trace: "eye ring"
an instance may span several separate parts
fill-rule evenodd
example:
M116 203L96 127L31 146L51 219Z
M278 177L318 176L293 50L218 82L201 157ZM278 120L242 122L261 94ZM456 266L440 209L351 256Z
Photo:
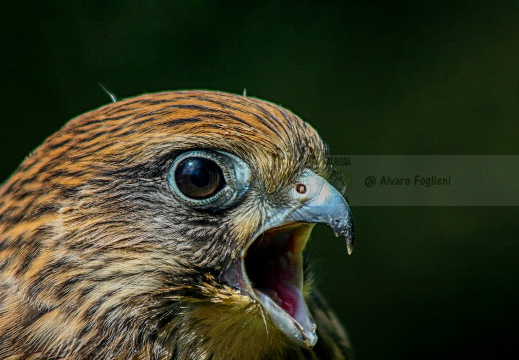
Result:
M226 152L215 150L192 150L181 154L175 158L169 172L168 182L176 197L191 206L199 208L220 208L229 206L240 197L249 188L250 172L246 163L235 155ZM199 184L189 183L193 181Z

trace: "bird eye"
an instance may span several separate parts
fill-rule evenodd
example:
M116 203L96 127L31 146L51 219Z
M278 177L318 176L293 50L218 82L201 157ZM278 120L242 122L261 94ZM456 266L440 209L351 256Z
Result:
M228 206L236 200L249 188L250 172L246 163L238 157L232 154L221 151L201 150L192 150L179 155L173 162L168 179L171 189L178 198L189 205L200 208L220 208Z
M186 196L193 199L206 199L214 195L226 185L225 179L221 168L213 161L205 158L197 157L188 158L180 162L176 167L174 176L176 184L179 190Z

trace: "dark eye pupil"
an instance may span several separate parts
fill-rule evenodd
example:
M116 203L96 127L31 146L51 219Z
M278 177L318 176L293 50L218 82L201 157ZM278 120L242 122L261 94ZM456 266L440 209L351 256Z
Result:
M175 168L175 181L179 190L186 196L193 199L205 199L214 195L224 187L226 183L221 169L214 161L204 158L193 157L184 160Z

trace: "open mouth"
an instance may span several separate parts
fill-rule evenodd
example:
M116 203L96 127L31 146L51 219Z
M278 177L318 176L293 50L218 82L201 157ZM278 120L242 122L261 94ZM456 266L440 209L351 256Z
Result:
M293 223L266 230L254 240L245 251L241 263L241 276L245 290L249 295L260 303L269 315L273 323L286 335L300 345L309 348L315 345L317 338L315 332L316 326L310 314L303 297L303 250L309 238L312 229L315 224L307 223Z
M301 304L303 281L302 252L313 225L305 224L279 227L267 231L258 237L250 246L245 257L245 270L252 288L257 296L267 296L292 317L296 317Z

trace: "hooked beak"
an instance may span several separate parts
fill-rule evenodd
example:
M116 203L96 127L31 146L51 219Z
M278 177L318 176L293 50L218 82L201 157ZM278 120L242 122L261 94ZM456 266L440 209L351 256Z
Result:
M235 269L229 273L231 277L226 276L230 283L242 289L252 298L259 302L269 315L274 325L292 341L305 348L311 348L317 343L316 325L303 297L303 250L309 238L313 226L319 222L331 227L336 236L345 236L349 255L352 251L354 243L354 224L349 207L343 196L327 181L310 170L306 170L300 178L291 195L297 205L287 209L277 209L269 212L265 225L258 230L243 251Z
M325 179L310 171L303 173L302 181L300 185L304 185L307 189L310 199L301 207L292 211L283 222L291 222L318 223L325 224L331 227L336 237L345 237L348 254L351 255L353 251L355 232L354 224L350 209L344 197L329 183Z

